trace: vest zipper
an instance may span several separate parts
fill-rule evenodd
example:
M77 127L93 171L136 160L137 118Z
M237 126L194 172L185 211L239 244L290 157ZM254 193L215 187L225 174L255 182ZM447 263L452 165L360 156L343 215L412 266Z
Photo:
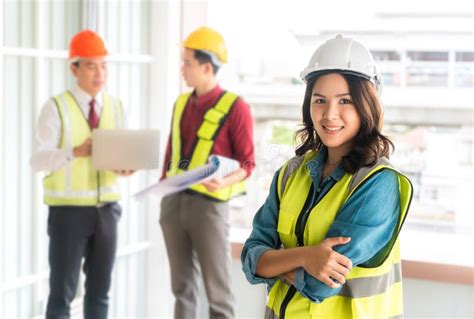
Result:
M292 285L289 289L282 303L280 308L280 312L279 319L284 319L285 317L286 308L293 297L296 293L296 288Z

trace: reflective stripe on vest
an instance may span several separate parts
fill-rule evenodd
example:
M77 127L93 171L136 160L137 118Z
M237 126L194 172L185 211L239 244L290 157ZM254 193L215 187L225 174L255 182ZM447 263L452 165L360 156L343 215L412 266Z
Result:
M267 306L266 307L264 317L266 319L279 319L279 317L273 310L273 309ZM391 316L387 318L389 319L402 319L403 317L403 315L394 315L396 316ZM324 317L318 316L313 318L319 318L323 319L327 318L329 319L332 318L337 318L332 316Z
M169 176L180 174L187 170L191 170L202 166L206 164L211 153L218 133L225 121L229 112L234 104L238 96L232 93L225 92L214 107L210 108L204 115L204 119L197 132L197 142L194 148L191 152L192 153L190 161L183 158L182 150L181 131L181 120L191 93L187 93L179 96L175 104L172 123L172 138L171 161L166 175ZM203 185L199 184L190 187L191 190L216 200L222 201L226 201L245 192L245 182L240 182L210 193Z
M93 169L91 157L79 157L72 160L58 170L54 171L43 179L44 193L44 202L50 206L72 205L77 206L93 206L105 202L113 202L120 199L120 195L116 181L117 175L111 171L97 171ZM86 117L70 92L66 92L53 98L60 116L62 131L60 149L70 149L79 145L92 136ZM122 127L122 108L120 100L103 93L103 106L101 111L99 129L112 129Z
M352 269L346 278L346 282L342 287L338 295L325 299L322 303L313 303L308 299L296 292L287 305L282 307L283 301L291 288L279 279L270 290L266 314L268 318L279 318L282 312L287 319L302 318L393 318L401 317L403 313L400 256L400 248L397 238L402 226L410 204L412 195L412 187L408 178L393 169L385 159L381 159L376 165L370 168L363 168L353 175L345 174L311 210L304 229L303 237L304 245L316 245L324 239L337 213L356 189L377 172L383 169L391 169L397 173L400 193L400 216L397 229L387 246L371 260L377 266L365 267L359 266ZM297 246L296 223L308 196L312 181L306 165L310 160L316 157L317 152L310 152L305 155L288 161L282 169L278 178L277 190L280 201L280 208L277 228L281 242L285 248L292 248Z

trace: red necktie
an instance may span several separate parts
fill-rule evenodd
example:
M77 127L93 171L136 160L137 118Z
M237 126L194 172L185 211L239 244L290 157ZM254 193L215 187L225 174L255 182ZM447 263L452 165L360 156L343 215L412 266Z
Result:
M91 130L97 128L99 124L99 117L95 109L95 105L96 103L95 99L92 99L89 103L90 108L88 116L88 122L91 129Z

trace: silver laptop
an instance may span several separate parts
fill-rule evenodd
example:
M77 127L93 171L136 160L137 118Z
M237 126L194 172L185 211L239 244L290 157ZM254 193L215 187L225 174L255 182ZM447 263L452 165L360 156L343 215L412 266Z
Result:
M92 136L92 157L93 165L96 170L140 170L157 169L159 164L159 130L112 130L94 129Z

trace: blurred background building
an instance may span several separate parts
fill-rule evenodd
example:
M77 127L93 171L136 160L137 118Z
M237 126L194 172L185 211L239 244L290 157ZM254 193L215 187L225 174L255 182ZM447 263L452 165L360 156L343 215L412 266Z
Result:
M232 202L233 278L237 318L262 318L265 301L265 287L248 285L240 270L239 249L249 232L253 215L265 199L275 170L294 153L294 133L299 127L304 86L299 76L317 45L339 33L361 40L374 54L383 76L384 132L394 139L396 149L392 162L413 181L415 194L402 236L406 318L474 318L474 212L471 200L474 187L473 131L474 115L474 14L470 1L428 3L403 0L387 3L370 0L355 2L211 0L202 1L166 0L147 1L141 0L102 1L96 0L3 0L0 4L0 98L2 105L0 116L0 318L41 318L46 304L48 279L46 220L47 208L42 202L41 176L33 175L28 163L33 147L35 122L40 109L47 98L64 90L73 84L67 61L67 45L72 35L86 27L96 30L106 39L111 55L108 91L123 98L131 128L159 128L162 133L162 148L166 144L173 102L178 93L187 89L180 79L180 41L195 27L206 24L217 29L226 37L231 61L219 73L222 86L240 94L250 103L255 120L257 167L249 182L248 195ZM158 221L159 205L155 199L138 204L127 197L158 178L160 171L138 172L123 184L124 212L120 225L120 244L111 294L111 318L170 318L172 314L172 296L169 285L169 270ZM73 306L76 317L81 315L82 287ZM201 316L206 317L206 299L202 295Z

